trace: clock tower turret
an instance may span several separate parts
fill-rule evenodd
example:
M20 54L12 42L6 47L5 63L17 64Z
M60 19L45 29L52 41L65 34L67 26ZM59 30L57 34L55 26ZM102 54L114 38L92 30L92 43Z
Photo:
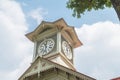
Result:
M77 72L75 68L74 67L73 63L74 53L74 48L76 48L82 45L82 44L78 38L74 29L74 27L67 25L63 18L60 19L56 21L52 22L50 22L42 21L41 23L33 32L26 34L27 38L33 42L34 44L34 50L33 59L31 64L27 70L22 74L18 80L95 80L95 79L84 74Z
M73 49L82 45L82 44L79 40L75 32L74 27L70 26L68 26L64 20L64 18L63 20L62 18L54 22L48 22L42 21L42 23L32 32L25 35L29 38L28 39L35 43L34 49L33 60L34 62L39 56L44 58L48 58L47 59L57 63L71 69L75 70L74 66L73 65L73 58L74 52L73 54Z

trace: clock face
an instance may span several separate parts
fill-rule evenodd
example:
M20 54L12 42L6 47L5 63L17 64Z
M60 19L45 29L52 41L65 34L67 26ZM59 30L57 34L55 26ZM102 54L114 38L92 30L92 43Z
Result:
M65 54L68 59L72 59L72 53L70 45L65 41L62 42L62 47Z
M47 39L43 41L42 41L38 47L38 54L42 54L43 55L49 53L51 50L52 52L52 50L54 47L55 43L53 39Z

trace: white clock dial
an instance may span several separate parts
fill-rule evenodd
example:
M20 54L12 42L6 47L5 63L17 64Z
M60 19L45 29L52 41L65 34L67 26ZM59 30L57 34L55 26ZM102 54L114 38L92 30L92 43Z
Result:
M62 47L65 54L68 59L72 59L72 53L70 45L65 41L62 42Z
M55 43L53 39L47 39L43 41L42 41L38 47L38 53L43 55L49 53L51 50L52 52L53 46L54 48Z

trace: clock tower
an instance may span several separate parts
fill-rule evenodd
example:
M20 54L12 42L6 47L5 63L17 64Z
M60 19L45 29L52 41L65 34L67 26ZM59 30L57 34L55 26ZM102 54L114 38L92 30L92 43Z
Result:
M73 65L73 58L74 54L73 53L73 49L77 47L82 45L82 44L79 40L75 32L74 27L70 26L68 26L64 20L64 18L63 20L62 18L54 22L48 22L42 21L42 23L38 26L39 27L32 32L25 35L29 38L27 39L32 40L30 41L34 42L35 46L33 58L33 61L35 61L38 56L45 58L46 58L51 61L55 62L68 68L75 70L74 66Z
M19 79L20 80L54 80L78 80L84 78L83 80L96 80L92 78L84 75L83 74L81 78L78 77L82 75L78 73L77 73L75 68L74 67L74 62L73 64L74 57L74 53L73 49L78 47L82 45L81 41L78 38L74 29L74 27L67 25L67 24L62 17L61 19L57 20L58 21L50 22L42 21L41 23L34 31L27 34L26 33L27 38L33 42L34 44L34 50L32 63L30 67L26 71ZM50 76L49 75L49 79L46 79L45 74L47 69L48 73L47 71L48 74L50 69L51 70L52 69L54 70L50 73L58 72L56 73L64 74L64 71L66 76L57 77L52 75ZM70 77L70 76L68 77L72 79L70 79L68 79L65 77L67 76L70 75L74 77ZM76 75L77 76L75 76L71 74L72 72ZM35 74L38 74L38 77L35 76ZM42 77L40 77L40 72L42 75ZM52 78L50 77L54 77L55 78ZM67 71L67 75L66 73ZM63 79L64 77L65 79ZM73 79L71 78L75 78ZM80 79L77 79L78 78Z

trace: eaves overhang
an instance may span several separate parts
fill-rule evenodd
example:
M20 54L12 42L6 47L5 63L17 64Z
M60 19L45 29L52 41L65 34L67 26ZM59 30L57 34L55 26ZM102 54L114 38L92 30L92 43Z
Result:
M74 48L78 47L82 45L82 42L78 39L77 35L73 26L66 25L68 24L63 20L65 19L61 18L53 22L50 22L42 21L40 25L33 31L27 34L26 33L26 37L31 41L34 42L35 39L37 35L40 35L38 34L47 28L56 28L56 31L58 29L59 30L63 30L67 33L69 34L69 35L72 39L74 43L73 46L74 44Z

